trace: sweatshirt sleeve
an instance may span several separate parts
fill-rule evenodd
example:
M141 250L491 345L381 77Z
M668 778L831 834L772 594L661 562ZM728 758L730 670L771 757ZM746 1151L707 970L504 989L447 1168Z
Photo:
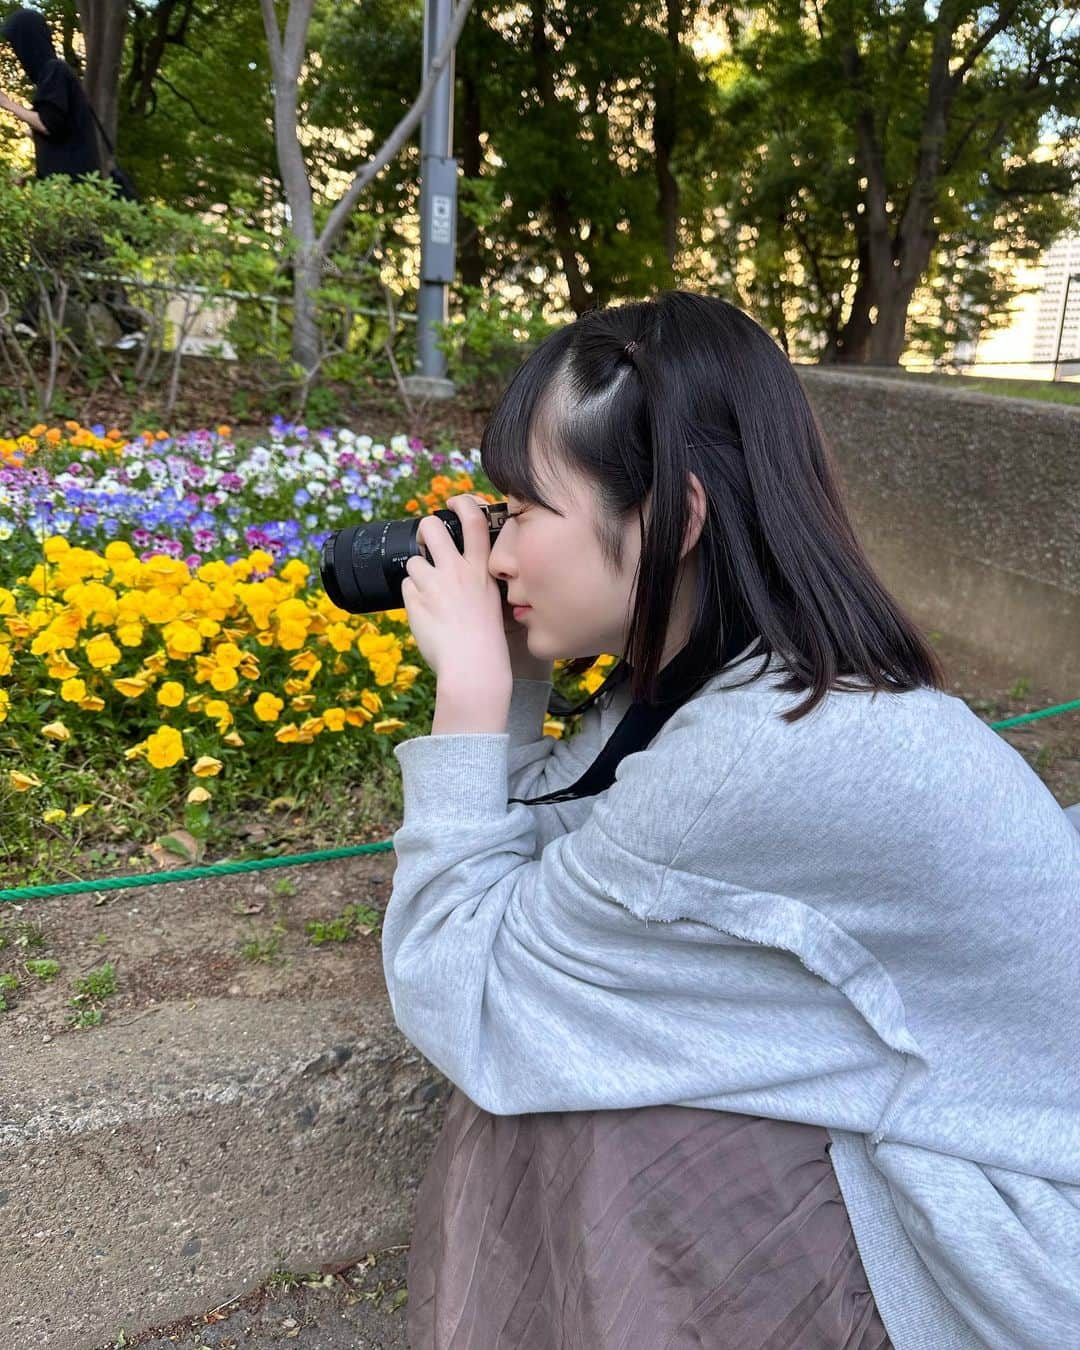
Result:
M552 681L515 679L507 723L509 739L508 764L508 797L528 798L541 796L569 786L583 774L598 754L602 746L601 711L595 704L581 715L581 724L571 738L557 738L543 733ZM582 825L592 810L595 798L583 798L563 803L546 803L531 807L536 834L536 853L540 852L552 839Z
M553 839L537 857L534 809L506 801L509 734L467 734L418 737L395 747L403 775L405 822L393 837L398 866L383 926L383 967L396 1023L413 1044L475 1103L495 1114L685 1104L793 1119L859 1131L872 1130L901 1071L903 1057L884 1044L840 991L810 972L792 953L741 940L697 920L648 921L662 884L670 895L670 866L689 827L704 813L745 745L710 746L711 783L687 764L702 731L679 712L648 751L627 757L581 828Z

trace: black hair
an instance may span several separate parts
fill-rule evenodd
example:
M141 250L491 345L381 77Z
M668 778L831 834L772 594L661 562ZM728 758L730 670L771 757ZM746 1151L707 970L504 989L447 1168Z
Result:
M793 365L767 333L740 309L716 297L669 290L654 299L590 311L547 337L519 368L492 414L481 439L481 466L499 492L553 510L534 473L530 450L540 443L550 464L566 464L595 484L598 513L594 525L604 561L619 570L626 518L636 512L642 545L624 661L630 666L632 698L654 700L690 512L689 473L697 475L707 498L706 516L697 544L698 592L688 647L702 651L714 675L724 668L725 636L739 621L757 635L762 664L747 677L755 680L777 654L787 670L779 689L809 694L783 717L792 722L812 711L831 688L897 692L946 685L939 661L911 619L879 581L855 534L844 504L835 465ZM567 670L579 674L599 653L568 662Z

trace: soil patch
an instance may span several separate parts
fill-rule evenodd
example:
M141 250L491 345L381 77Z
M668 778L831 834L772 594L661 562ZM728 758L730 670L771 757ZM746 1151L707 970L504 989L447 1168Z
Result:
M72 1025L75 984L110 963L115 971L116 991L94 1004L102 1011L104 1035L110 1022L148 1014L161 1003L225 997L266 1000L295 999L317 989L321 997L333 997L336 992L380 997L383 987L378 928L392 888L393 852L349 859L127 890L54 897L0 908L0 930L8 940L0 954L0 969L20 981L1 1023L6 1038L36 1037L40 1040L87 1032ZM357 903L376 913L373 932L315 945L305 928L310 921L329 923ZM49 982L28 973L26 962L42 958L59 962L59 973Z

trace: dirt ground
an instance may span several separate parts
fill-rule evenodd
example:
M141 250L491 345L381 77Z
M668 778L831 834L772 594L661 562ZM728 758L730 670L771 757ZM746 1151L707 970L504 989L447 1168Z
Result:
M0 1023L6 1041L34 1038L43 1043L62 1035L107 1035L110 1023L153 1014L160 1002L215 997L295 998L311 987L374 990L382 980L377 930L314 946L304 928L311 920L332 921L350 904L361 903L381 914L392 890L392 851L333 862L125 891L103 892L0 906L0 930L9 939L0 953L0 973L16 974L21 983ZM311 1280L290 1285L279 1278L228 1305L170 1328L132 1329L104 1350L122 1346L267 1350L291 1342L317 1350L404 1350L405 1252L395 1248L347 1269L316 1273ZM967 699L986 720L993 721L1059 703L1035 678L1019 697L1016 671L1003 671L945 638L934 638L954 692ZM1049 718L1003 733L1064 806L1080 801L1080 715L1079 711ZM104 1021L94 1030L72 1028L74 982L109 962L115 967L117 991L96 1002ZM36 957L58 960L60 972L50 983L26 977L23 962ZM384 839L397 828L397 821L386 821Z
M94 1350L118 1350L122 1347L138 1347L143 1350L268 1350L272 1347L296 1346L304 1350L406 1350L405 1324L407 1295L405 1289L406 1248L394 1248L370 1254L356 1265L315 1275L292 1286L277 1281L199 1316L108 1342Z

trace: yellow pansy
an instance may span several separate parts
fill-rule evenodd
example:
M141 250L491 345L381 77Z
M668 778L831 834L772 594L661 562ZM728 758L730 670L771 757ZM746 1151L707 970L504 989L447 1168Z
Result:
M0 689L0 723L7 719L10 704L10 696L6 690Z
M84 652L88 661L95 669L108 670L120 660L122 653L108 634L101 633L85 644Z
M233 641L220 642L213 650L212 656L219 666L235 669L240 665L244 658L244 653Z
M325 709L322 715L326 728L332 732L340 732L344 730L346 723L346 715L345 710L339 707Z
M277 720L284 706L283 700L266 691L259 694L253 706L253 712L257 719L264 722L273 722Z
M347 652L352 647L354 635L353 631L347 624L338 622L329 625L326 631L327 640L334 650L340 653Z
M231 725L234 719L228 704L222 700L208 700L203 707L203 711L206 716L216 720L219 733L224 733Z
M372 712L380 712L383 708L383 702L381 697L373 691L366 689L361 692L360 698L361 704Z
M162 589L155 587L146 592L144 611L145 618L151 623L162 625L169 623L176 618L182 609L182 603L173 595Z
M156 768L161 769L171 767L186 757L181 732L172 727L162 726L148 737L146 743L146 753L151 764Z
M211 756L204 755L199 757L192 767L192 772L198 777L211 777L219 774L223 766L222 761Z
M59 823L67 818L67 814L66 810L58 808L53 808L43 812L41 818L44 823L49 824Z
M125 647L137 647L142 641L144 633L144 626L136 620L117 625L115 630L118 641Z
M212 688L218 692L226 692L239 684L239 677L235 669L225 667L215 666L210 674L210 681Z
M156 699L159 704L166 707L177 707L183 702L185 691L183 685L176 681L167 681L161 685L156 694Z
M58 720L49 723L42 727L42 735L47 738L59 742L65 742L71 739L71 733L64 723Z
M140 678L124 677L113 681L113 687L120 693L129 698L138 698L150 687L145 679Z
M92 712L99 712L103 710L105 706L104 701L98 696L92 695L88 695L79 701L79 706L82 710Z
M16 791L23 792L42 786L41 780L35 775L12 769L9 773L9 780L12 786Z
M47 671L50 678L63 680L74 677L78 672L78 667L72 662L65 651L57 651L52 653L47 663Z
M74 807L71 813L73 819L78 819L94 808L92 803L80 803Z
M365 708L349 708L345 714L346 720L349 725L356 726L362 726L372 721L373 714Z
M374 723L372 727L375 734L383 735L404 727L405 723L401 719L393 718L387 718Z
M10 647L4 643L0 643L0 677L10 674L13 664L13 658L11 652Z
M282 567L279 574L282 580L299 588L305 583L310 573L310 568L299 559L292 559Z
M162 632L168 655L175 660L182 660L185 656L200 652L203 646L203 637L196 627L185 621L177 619L169 622L163 627Z
M223 743L233 747L242 747L245 743L240 734L235 731L230 731L222 737Z
M275 733L275 740L284 744L297 742L299 739L299 730L296 725L290 723L278 729Z
M61 683L60 692L61 699L66 702L77 703L84 699L87 693L85 682L80 678L68 678Z
M193 804L200 804L212 799L212 794L204 787L200 785L196 785L187 793L186 802Z
M289 664L291 669L303 672L308 672L312 675L317 674L323 665L321 660L312 650L304 650L291 658Z

